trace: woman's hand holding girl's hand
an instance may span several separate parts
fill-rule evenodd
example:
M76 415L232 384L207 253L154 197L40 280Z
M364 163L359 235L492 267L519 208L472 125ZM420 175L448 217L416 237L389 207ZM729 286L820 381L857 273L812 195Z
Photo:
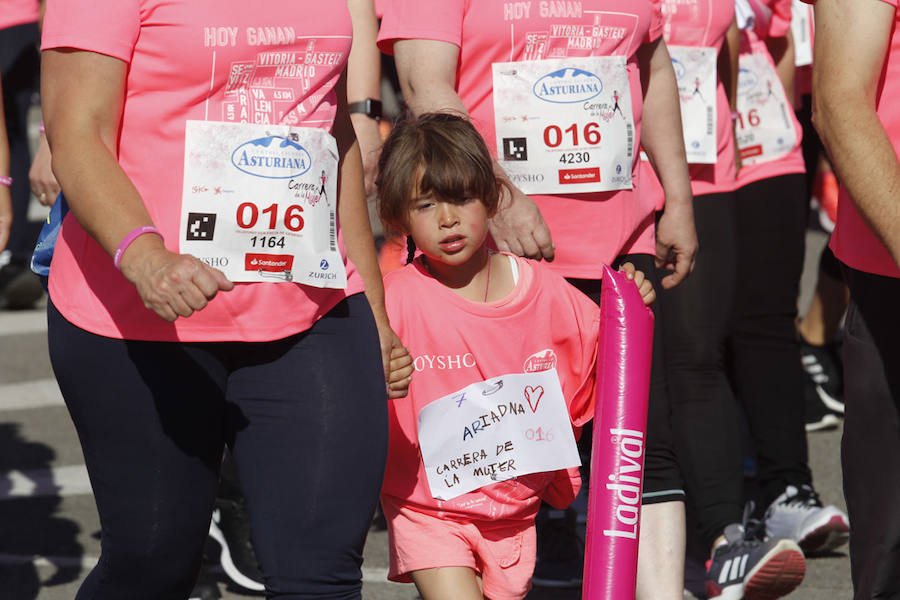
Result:
M232 290L235 284L228 280L222 272L207 265L191 255L174 253L166 249L157 235L145 234L137 238L126 250L120 263L123 275L135 286L145 306L167 321L173 322L179 317L188 317L195 311L203 309L218 292Z
M387 381L389 398L393 399L405 397L407 395L409 386L412 378L411 376L414 369L412 356L407 348L400 346L392 349L390 360L388 379Z
M627 279L634 281L638 288L645 305L649 306L656 300L656 294L651 282L647 279L642 271L636 270L635 266L630 262L626 262L620 267L619 271L626 274Z
M378 331L381 347L383 365L388 397L392 399L399 398L406 396L413 369L413 361L408 349L404 347L400 339L390 326L386 313L374 309L376 324Z

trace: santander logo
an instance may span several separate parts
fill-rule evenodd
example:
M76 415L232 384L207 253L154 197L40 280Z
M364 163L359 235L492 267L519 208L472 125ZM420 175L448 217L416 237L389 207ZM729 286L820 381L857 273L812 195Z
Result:
M644 435L641 431L626 429L613 428L609 430L611 443L617 459L613 461L617 466L616 471L609 474L606 488L612 495L610 504L615 507L615 519L612 529L603 530L603 536L637 539L640 510L642 474L643 467Z
M550 349L545 349L533 354L525 360L523 368L525 372L530 373L545 371L555 368L557 364L557 356L554 350Z

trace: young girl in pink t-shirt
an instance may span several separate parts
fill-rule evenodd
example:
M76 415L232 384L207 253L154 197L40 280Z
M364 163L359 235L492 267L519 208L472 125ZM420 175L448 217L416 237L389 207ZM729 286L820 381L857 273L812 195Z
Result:
M577 468L527 474L493 483L443 501L432 496L419 444L418 420L422 407L473 384L513 373L534 373L556 368L570 420L577 431L593 414L599 307L543 264L487 248L488 219L498 210L500 188L487 147L473 126L465 119L450 114L429 114L395 128L382 150L378 181L381 217L389 230L407 235L421 256L385 278L386 302L391 323L409 350L393 356L390 379L393 392L409 391L407 396L390 402L391 436L382 499L391 539L389 580L415 583L424 600L442 597L502 600L523 598L530 588L536 553L534 522L541 498L562 509L572 502L581 485ZM622 268L637 284L646 303L652 302L656 294L644 275L627 262Z

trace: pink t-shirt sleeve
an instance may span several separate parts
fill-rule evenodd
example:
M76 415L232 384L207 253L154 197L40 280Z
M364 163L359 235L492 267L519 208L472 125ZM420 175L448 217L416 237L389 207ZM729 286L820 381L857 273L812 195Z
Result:
M84 3L73 0L55 0L46 12L43 28L42 41L42 49L67 47L99 53L130 62L133 50L140 28L140 0L95 0L91 6L91 10L85 10Z
M423 2L419 0L389 0L381 3L384 12L378 38L378 44L381 50L389 54L393 54L393 43L398 40L407 39L421 39L447 42L458 46L462 45L462 29L465 12L465 4L463 0L447 0L439 2Z
M770 4L773 12L768 31L768 37L784 37L790 29L792 14L792 4L791 0L776 0Z
M651 0L651 6L652 12L648 31L645 43L653 42L654 41L663 35L665 23L662 13L661 2L660 0Z

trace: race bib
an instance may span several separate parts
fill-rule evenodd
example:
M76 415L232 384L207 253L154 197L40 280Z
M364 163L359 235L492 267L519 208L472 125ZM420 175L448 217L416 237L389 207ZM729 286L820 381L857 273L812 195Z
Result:
M795 58L795 66L799 67L804 66L811 65L813 61L813 7L799 0L792 0L792 12L791 29L794 42Z
M545 472L579 466L580 461L569 416L556 370L552 369L533 373L506 375L477 383L430 403L421 410L418 417L418 438L432 496L441 500L448 500L486 485L532 473Z
M668 46L676 78L679 93L684 140L688 164L715 164L717 156L716 121L717 53L715 48L702 47Z
M325 288L346 288L346 274L337 243L336 208L338 150L334 138L321 129L277 125L259 125L188 120L185 138L185 164L182 203L180 252L191 254L219 269L232 281L296 283Z
M788 100L774 67L765 54L740 54L739 63L737 108L739 114L736 122L737 130L737 141L743 165L748 165L766 162L782 157L793 149L797 141L796 132L794 126L792 105Z
M607 56L554 59L493 64L495 125L498 160L514 184L527 194L565 194L632 189L632 166L635 150L634 123L626 62L624 56Z

